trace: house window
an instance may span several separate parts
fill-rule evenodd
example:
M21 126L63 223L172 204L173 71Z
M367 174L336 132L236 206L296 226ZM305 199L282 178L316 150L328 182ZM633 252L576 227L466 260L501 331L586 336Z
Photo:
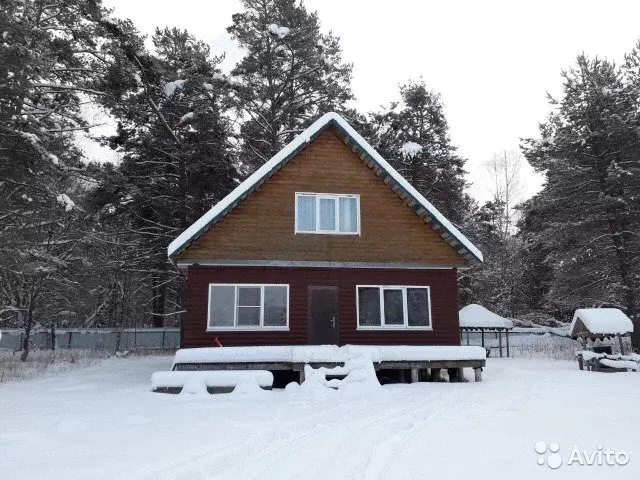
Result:
M289 286L285 284L209 284L208 330L288 330L288 318Z
M337 234L356 235L360 233L360 203L358 195L336 194L296 193L295 202L296 217L295 226L295 233L302 233Z
M429 286L357 286L356 293L358 320L358 329L431 329L430 290Z

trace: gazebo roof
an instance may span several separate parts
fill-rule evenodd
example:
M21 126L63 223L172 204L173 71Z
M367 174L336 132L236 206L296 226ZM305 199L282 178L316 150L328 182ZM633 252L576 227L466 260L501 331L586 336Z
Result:
M466 306L459 311L460 328L473 329L513 329L513 322L490 311L481 305L475 304L471 304Z
M574 318L570 326L570 337L575 338L599 338L625 334L633 332L633 323L621 310L614 308L588 308L575 310Z

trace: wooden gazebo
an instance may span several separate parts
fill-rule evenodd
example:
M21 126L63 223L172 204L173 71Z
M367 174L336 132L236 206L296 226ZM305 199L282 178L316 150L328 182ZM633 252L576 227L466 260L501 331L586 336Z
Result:
M571 324L569 336L575 340L580 340L585 343L589 340L593 341L598 340L611 339L617 336L620 346L620 353L624 355L624 346L622 338L629 335L633 332L633 323L622 311L616 308L586 308L576 310Z
M481 345L485 348L485 333L493 333L497 335L498 339L499 356L503 358L503 334L505 335L506 345L506 356L510 357L509 331L513 329L513 322L490 311L481 305L475 304L471 304L466 306L459 311L459 317L461 336L461 341L464 341L464 332L466 332L466 344L470 345L470 332L481 332Z

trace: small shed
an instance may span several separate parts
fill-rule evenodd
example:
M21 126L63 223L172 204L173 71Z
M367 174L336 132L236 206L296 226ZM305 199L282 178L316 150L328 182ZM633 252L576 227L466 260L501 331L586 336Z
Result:
M576 310L570 327L569 334L571 338L583 341L618 337L620 345L621 354L624 353L622 337L633 333L633 323L624 312L616 308L587 308Z
M500 357L503 357L503 348L502 335L505 334L506 342L506 356L510 357L509 336L509 331L514 328L512 321L494 313L482 306L477 304L471 304L466 306L459 311L459 322L462 337L465 331L467 334L467 345L470 345L469 334L473 331L479 331L481 334L481 345L485 347L485 332L490 333L494 333L498 336Z

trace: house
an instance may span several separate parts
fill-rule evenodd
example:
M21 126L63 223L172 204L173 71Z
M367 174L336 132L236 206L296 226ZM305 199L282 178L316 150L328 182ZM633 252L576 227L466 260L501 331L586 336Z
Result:
M182 347L211 347L218 338L224 346L316 344L459 345L457 270L468 268L472 262L482 261L482 253L396 171L339 115L330 112L319 119L172 242L168 249L169 258L188 275L188 310L183 332Z

